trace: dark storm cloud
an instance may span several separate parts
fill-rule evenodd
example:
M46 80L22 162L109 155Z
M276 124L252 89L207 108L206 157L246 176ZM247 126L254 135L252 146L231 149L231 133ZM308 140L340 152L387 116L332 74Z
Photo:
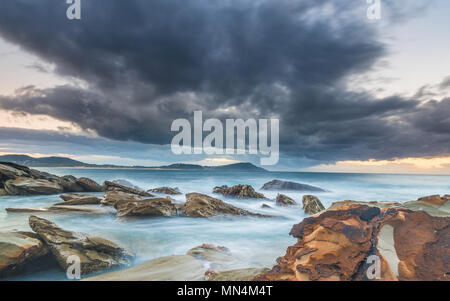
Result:
M66 1L50 1L3 0L0 12L0 35L53 64L58 74L84 80L87 84L85 88L64 86L44 90L28 87L13 97L0 97L0 108L32 114L46 114L61 120L74 122L84 129L90 129L107 138L158 144L171 143L170 125L173 119L191 117L193 110L203 110L205 118L265 118L274 116L280 118L281 151L287 154L330 162L340 159L392 158L398 156L441 154L449 148L434 120L422 117L423 112L442 114L449 111L446 100L437 104L427 104L423 111L419 101L395 96L376 100L368 93L349 92L348 76L369 70L388 51L379 40L376 27L365 19L366 2L310 0L236 1L178 0L82 1L82 21L68 21L65 15ZM392 15L405 17L407 13L396 7ZM415 148L419 136L429 147Z

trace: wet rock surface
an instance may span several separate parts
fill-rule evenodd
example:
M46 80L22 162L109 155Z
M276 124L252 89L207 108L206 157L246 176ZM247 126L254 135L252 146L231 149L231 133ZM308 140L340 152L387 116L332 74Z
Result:
M321 188L309 185L293 182L277 180L273 180L269 182L264 184L261 188L261 190L266 190L271 191L269 190L299 191L321 192L325 192L325 190Z
M271 270L267 268L247 268L243 269L228 270L216 272L208 270L205 274L205 280L208 281L250 281L256 277L262 274L266 273Z
M169 195L179 195L183 194L177 189L179 188L162 187L158 187L160 188L156 188L148 190L148 192L157 193L161 193Z
M316 214L325 210L325 208L321 202L317 197L310 195L305 195L302 200L303 208L306 214L310 214L312 215Z
M149 217L166 216L166 217L173 216L177 216L177 209L170 199L164 198L156 198L154 199L150 199L135 201L124 201L116 202L114 206L117 211L117 216L121 217L126 216L145 216Z
M61 228L49 221L32 215L29 219L30 226L37 235L45 242L63 270L67 270L70 264L68 262L69 257L74 256L80 257L81 267L81 273L84 275L96 271L116 266L128 264L132 255L127 251L111 241L99 237L95 237L85 234L72 232Z
M103 190L107 192L122 192L136 195L144 197L153 197L154 195L148 192L138 189L130 187L116 183L108 181L105 181L103 185Z
M276 204L279 206L290 206L297 205L297 203L291 198L287 196L282 194L278 194L276 198Z
M202 194L196 193L186 194L186 202L180 209L180 213L185 216L190 217L209 217L217 215L238 215L245 216L266 217L270 217L268 216L252 212L239 208L235 207L220 200Z
M225 185L220 187L216 187L213 189L213 193L221 194L225 196L229 196L241 199L250 198L266 198L263 194L256 192L252 186L248 185L238 185L231 187Z
M72 205L93 205L100 204L101 199L97 196L88 194L75 193L77 194L68 194L60 195L60 198L64 200L64 202L55 204L56 205L63 205L67 206Z

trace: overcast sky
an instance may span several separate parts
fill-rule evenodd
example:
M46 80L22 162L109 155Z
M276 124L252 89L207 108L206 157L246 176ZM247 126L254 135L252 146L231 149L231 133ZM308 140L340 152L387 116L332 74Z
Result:
M170 130L171 121L178 118L192 118L194 110L201 110L205 118L279 118L281 162L271 169L283 170L450 173L450 7L448 0L381 0L382 18L377 21L367 19L366 12L368 5L365 0L220 0L128 0L82 0L82 20L66 19L66 1L2 0L0 18L0 153L24 153L36 155L66 155L91 163L103 163L153 165L181 162L220 164L242 161L260 162L257 156L177 156L171 153L169 144L174 134Z

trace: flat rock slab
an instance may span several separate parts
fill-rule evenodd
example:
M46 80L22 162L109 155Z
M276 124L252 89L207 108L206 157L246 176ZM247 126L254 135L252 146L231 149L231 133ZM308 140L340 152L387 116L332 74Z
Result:
M232 187L229 187L225 185L220 187L216 187L213 189L213 193L221 194L225 196L228 196L237 198L241 199L252 198L266 198L263 194L256 192L252 186L248 185L236 185Z
M84 281L198 281L203 280L206 269L200 260L188 255L174 255L176 256L161 257L144 263L128 269L104 274L97 276L84 279Z
M117 211L117 216L121 217L126 216L147 216L151 217L164 216L168 217L171 216L177 216L177 209L170 199L164 198L157 198L155 199L151 199L136 201L122 201L116 202L115 207Z
M94 214L101 215L112 214L115 212L112 210L107 208L94 205L68 205L70 206L62 205L55 205L55 206L39 208L5 208L6 212L11 213L83 213Z
M103 238L90 236L86 234L73 232L60 228L53 223L49 221L32 215L29 219L30 226L37 234L49 247L62 269L66 271L70 265L67 261L69 257L76 256L80 259L81 267L81 272L83 275L100 270L117 266L129 264L129 260L132 256L129 252L112 242Z
M0 231L0 278L16 274L28 265L44 256L48 254L49 250L45 244L38 238L36 234L23 232L11 232L1 233Z
M57 183L48 180L42 179L38 179L19 177L13 180L9 180L5 182L5 189L9 195L49 195L58 194L63 192L63 187Z
M205 274L205 280L208 281L250 281L256 277L262 274L266 273L271 270L267 268L247 268L243 269L239 269L222 271L218 272L208 271Z

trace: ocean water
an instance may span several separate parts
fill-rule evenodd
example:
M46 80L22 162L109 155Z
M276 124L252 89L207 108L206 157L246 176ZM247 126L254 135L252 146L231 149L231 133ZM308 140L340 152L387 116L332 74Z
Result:
M221 199L236 206L253 211L277 216L277 218L265 219L250 217L217 217L206 219L199 219L178 217L168 218L117 218L114 214L98 215L73 213L69 214L35 214L52 221L61 227L69 230L83 232L109 239L137 254L132 266L162 256L184 254L190 249L205 242L228 247L241 263L239 267L273 267L277 257L284 255L287 247L295 243L295 239L289 236L289 232L293 225L302 221L306 216L300 206L285 208L276 207L273 200L278 192L268 192L259 190L264 183L274 179L294 181L320 187L328 191L323 193L314 193L327 208L332 202L345 200L366 201L410 201L426 195L450 193L450 176L440 175L400 175L274 172L261 173L239 172L220 172L116 169L89 169L41 168L40 170L59 175L73 175L77 177L88 177L102 184L106 180L124 179L144 189L154 188L163 186L178 187L182 193L196 192L207 194ZM5 208L32 208L48 206L61 201L57 195L53 196L19 197L0 197L0 231L19 230L29 231L28 218L30 214L18 213L6 213ZM239 200L211 194L215 186L249 184L272 200ZM56 266L42 266L10 280L66 280L65 274ZM284 192L300 204L304 192ZM173 197L180 203L185 201L184 195ZM273 209L261 209L263 203L270 205Z

